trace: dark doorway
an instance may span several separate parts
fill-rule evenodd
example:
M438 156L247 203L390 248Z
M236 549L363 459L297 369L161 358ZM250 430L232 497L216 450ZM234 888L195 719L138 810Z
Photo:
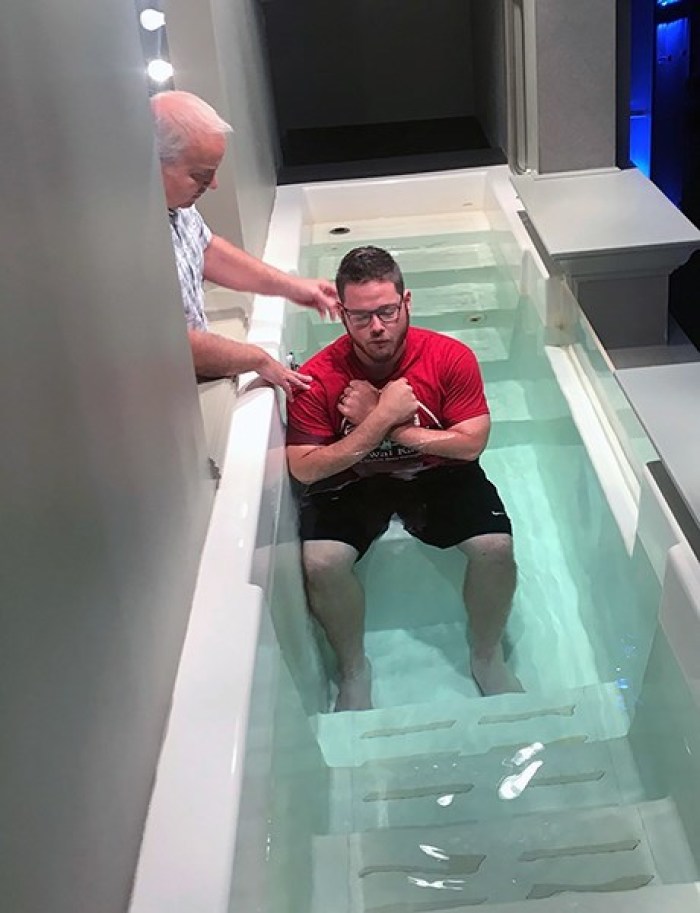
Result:
M505 83L501 0L385 0L262 0L270 67L282 156L279 183L325 179L373 176L505 162Z

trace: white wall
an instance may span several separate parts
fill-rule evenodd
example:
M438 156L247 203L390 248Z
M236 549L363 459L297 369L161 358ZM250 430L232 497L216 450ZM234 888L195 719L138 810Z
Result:
M4 312L0 343L0 505L0 722L1 908L9 913L120 913L125 910L192 595L199 552L211 502L201 423L152 135L134 5L103 0L12 0L4 5L0 47L0 182L3 204L0 251L0 298Z
M219 175L219 188L203 197L198 207L213 229L259 257L263 251L275 193L277 143L265 52L262 43L257 0L169 0L166 11L168 40L177 88L194 92L205 98L234 128Z

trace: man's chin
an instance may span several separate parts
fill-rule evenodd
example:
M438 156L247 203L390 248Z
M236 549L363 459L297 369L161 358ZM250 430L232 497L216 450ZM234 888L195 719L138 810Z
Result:
M368 357L373 361L377 363L384 363L392 360L396 353L396 348L389 345L375 345L366 346L363 350Z

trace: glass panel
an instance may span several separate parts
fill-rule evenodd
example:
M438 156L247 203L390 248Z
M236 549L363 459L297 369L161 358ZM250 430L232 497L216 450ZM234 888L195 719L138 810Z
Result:
M579 307L570 290L563 285L563 294L570 297L573 310L577 315L574 331L573 349L581 368L591 385L594 393L606 416L639 482L646 463L658 459L658 455L615 378L613 367L587 319Z

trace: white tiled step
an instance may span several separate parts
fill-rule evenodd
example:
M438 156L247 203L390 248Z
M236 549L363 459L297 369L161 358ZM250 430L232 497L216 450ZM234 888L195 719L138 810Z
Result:
M645 794L626 739L589 742L574 737L550 743L532 756L543 763L525 790L516 798L510 798L505 789L527 766L526 761L516 765L518 745L502 746L477 757L448 752L370 762L358 767L333 769L331 826L335 833L418 825L438 826L570 809L620 805L642 800Z
M462 754L481 754L497 746L518 743L547 742L570 736L586 736L589 742L626 736L629 722L619 691L613 682L562 691L554 696L533 693L500 695L486 698L462 699L436 704L415 704L370 711L317 715L318 740L329 766L352 767L373 759L402 757L445 751L456 751Z
M509 820L441 827L425 826L316 838L314 855L325 860L325 869L315 869L315 897L323 898L325 877L342 878L349 886L347 906L337 905L332 913L388 913L393 910L440 910L452 905L485 905L520 902L603 891L615 894L615 902L608 896L609 910L616 909L617 893L662 883L691 882L698 875L672 800L661 800L634 806L517 816Z
M481 267L492 267L498 264L498 255L489 239L470 240L459 238L452 243L441 239L436 243L430 243L414 248L399 244L392 246L392 253L401 265L404 275L437 271L439 272Z
M429 314L451 314L455 312L489 312L501 310L512 311L516 308L519 298L517 290L512 282L499 280L476 282L466 280L445 285L412 289L412 318Z
M449 213L439 213L422 216L378 218L374 219L345 221L341 224L350 229L349 234L338 236L330 235L330 231L337 226L339 222L315 222L312 227L311 243L325 245L335 238L340 248L341 240L351 247L370 240L377 243L381 240L405 238L409 239L469 232L481 233L490 231L490 224L486 212L473 208L465 208L460 211Z
M494 268L499 271L500 266L497 254L489 241L481 239L472 241L459 237L454 243L446 242L442 239L435 243L413 246L391 243L387 248L400 264L409 287L427 273L449 273L488 269L495 276ZM340 258L354 245L346 244L337 250L322 250L316 260L316 271L324 275L333 275L337 269Z

